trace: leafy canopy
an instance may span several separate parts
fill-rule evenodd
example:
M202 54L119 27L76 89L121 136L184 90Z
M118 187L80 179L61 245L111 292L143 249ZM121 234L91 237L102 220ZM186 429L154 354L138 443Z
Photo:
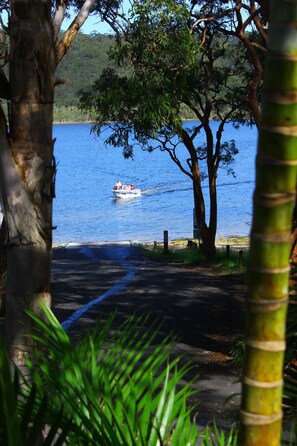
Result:
M100 135L100 126L109 122L120 124L120 128L105 142L118 146L124 146L124 156L132 156L132 145L128 142L133 129L134 137L144 144L151 138L156 138L159 132L167 130L174 134L181 132L182 122L179 113L181 104L190 93L188 78L198 79L199 68L197 55L199 48L187 25L188 11L183 2L149 0L140 4L135 4L131 12L131 19L129 31L124 41L119 41L114 50L112 56L118 66L123 68L125 75L120 75L111 69L106 69L92 88L83 92L81 100L81 107L85 109L95 108L97 116L97 125L93 128Z

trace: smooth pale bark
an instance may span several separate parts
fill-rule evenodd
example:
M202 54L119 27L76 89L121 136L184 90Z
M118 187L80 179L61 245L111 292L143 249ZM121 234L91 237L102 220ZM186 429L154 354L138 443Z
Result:
M64 56L68 50L70 46L72 41L81 27L83 25L89 14L91 9L95 2L95 0L85 0L78 14L75 18L70 25L68 29L64 34L56 49L56 60L58 64Z
M264 82L265 88L258 146L256 186L254 198L253 224L252 228L248 288L249 293L246 338L246 351L242 389L240 446L276 446L280 444L282 417L283 361L285 347L286 316L288 303L288 292L291 224L295 202L297 174L297 29L297 1L275 0L271 4L268 52Z

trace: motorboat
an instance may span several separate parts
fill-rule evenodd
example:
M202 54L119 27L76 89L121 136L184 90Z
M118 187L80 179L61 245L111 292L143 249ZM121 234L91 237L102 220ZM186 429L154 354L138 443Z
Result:
M112 190L116 198L123 199L128 199L138 197L142 196L141 195L141 189L137 188L132 184L124 184L120 185L115 185Z

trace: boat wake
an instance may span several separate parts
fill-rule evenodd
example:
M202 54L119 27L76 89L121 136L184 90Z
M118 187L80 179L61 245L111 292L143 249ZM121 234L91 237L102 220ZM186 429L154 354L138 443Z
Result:
M160 185L156 185L155 187L147 189L142 189L142 195L146 196L153 195L158 195L174 193L178 192L191 190L191 185L174 185L162 184Z
M141 195L142 197L155 195L159 196L160 195L170 194L175 193L192 191L192 186L190 182L174 184L158 184L153 187L145 189L146 188L141 187ZM254 183L254 180L249 180L247 181L239 181L219 183L217 184L217 188L228 187L236 186L240 184L247 184ZM206 182L202 185L202 189L208 189L208 184L207 186ZM112 198L113 200L116 198Z

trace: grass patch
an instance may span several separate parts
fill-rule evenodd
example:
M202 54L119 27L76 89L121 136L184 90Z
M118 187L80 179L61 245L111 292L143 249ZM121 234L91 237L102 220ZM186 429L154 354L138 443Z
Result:
M224 274L231 274L245 271L247 262L248 251L243 251L243 255L241 258L238 250L236 251L231 249L228 255L225 248L218 248L215 258L210 259L206 259L199 249L191 249L187 248L179 249L170 249L166 251L159 247L149 250L145 250L145 256L146 256L153 260L160 261L164 261L176 263L181 263L187 265L205 267L213 269L217 272Z
M249 237L247 237L232 235L234 236L222 237L218 238L217 240L218 244L223 245L228 245L226 244L233 245L244 245L248 246L249 244Z
M234 365L238 366L239 367L243 367L244 358L245 346L245 339L243 335L241 335L236 339L234 343L234 347L231 349L230 354L232 356Z

